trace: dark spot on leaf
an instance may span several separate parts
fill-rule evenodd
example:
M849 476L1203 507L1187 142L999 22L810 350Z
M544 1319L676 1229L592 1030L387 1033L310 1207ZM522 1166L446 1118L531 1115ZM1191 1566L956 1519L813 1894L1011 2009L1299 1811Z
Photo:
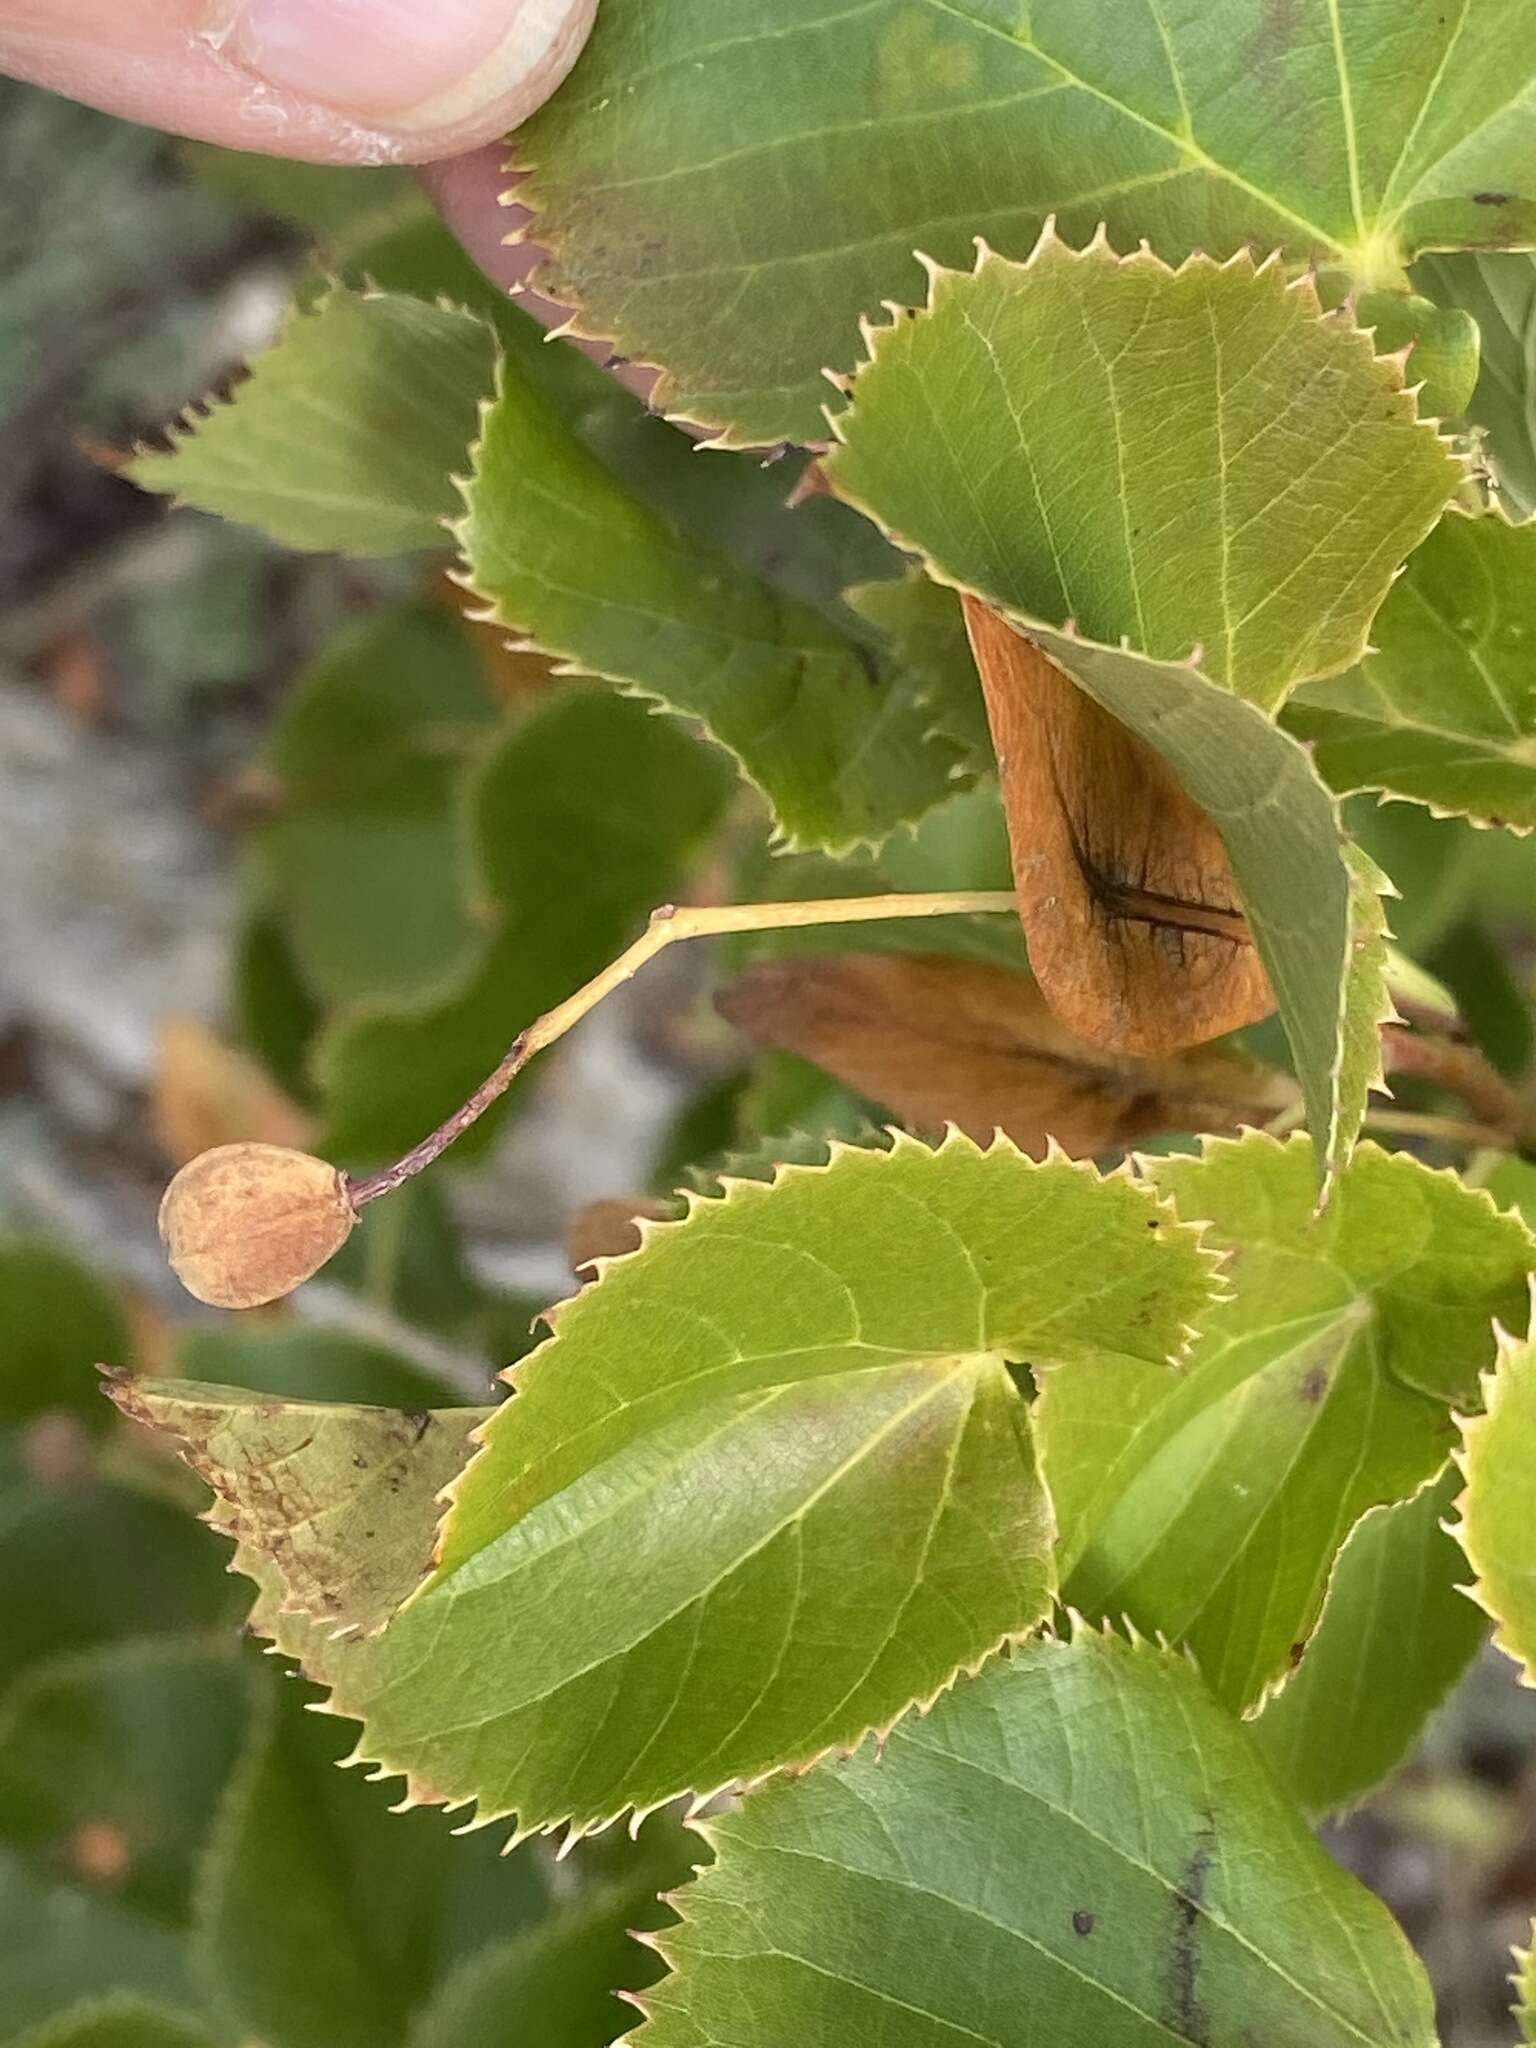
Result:
M1214 1852L1214 1836L1209 1822L1198 1837L1173 1896L1173 1927L1166 2017L1173 2032L1187 2042L1203 2046L1209 2042L1209 2021L1200 1993L1199 1924Z
M1507 192L1485 191L1472 194L1473 203L1486 206L1503 206L1509 204L1510 196Z
M1305 1641L1298 1641L1291 1645L1288 1652L1288 1661L1292 1671L1298 1667L1304 1655L1307 1646Z
M433 1417L429 1411L409 1411L405 1419L413 1426L413 1442L420 1442L432 1425Z
M1305 1376L1298 1389L1299 1398L1308 1405L1316 1405L1322 1400L1328 1389L1329 1383L1328 1373L1325 1367L1318 1365L1311 1368Z
M351 1461L354 1468L361 1471L366 1471L368 1468L368 1462L366 1458L360 1454L354 1454Z
M1072 1925L1075 1933L1080 1937L1087 1937L1093 1932L1096 1922L1096 1917L1092 1912L1079 1909L1072 1914Z

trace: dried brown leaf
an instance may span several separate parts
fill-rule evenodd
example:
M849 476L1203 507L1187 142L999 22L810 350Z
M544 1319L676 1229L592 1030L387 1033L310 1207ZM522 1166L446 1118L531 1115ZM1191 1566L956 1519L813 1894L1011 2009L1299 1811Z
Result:
M638 1251L642 1242L641 1219L663 1219L674 1214L673 1205L641 1194L599 1198L578 1208L568 1220L565 1233L565 1249L570 1266L577 1279L586 1280L593 1276L590 1270L598 1260Z
M171 1165L178 1166L220 1144L252 1141L304 1150L313 1140L313 1119L293 1102L249 1055L229 1045L197 1017L180 1013L167 1016L160 1028L151 1105L152 1122L157 1140Z
M1220 835L1157 754L1081 691L1038 649L981 601L967 594L963 605L995 743L1020 909L1034 971L1056 1017L1080 1038L1107 1050L1156 1058L1177 1053L1253 1022L1274 1010L1274 997L1250 935Z
M952 1123L981 1143L999 1128L1031 1156L1042 1156L1051 1137L1071 1156L1089 1156L1169 1130L1219 1132L1265 1121L1297 1100L1291 1078L1222 1049L1205 1049L1158 1061L1107 1053L1072 1036L1053 1015L1035 982L1022 974L949 956L850 953L761 963L747 970L716 998L723 1015L759 1043L807 1057L920 1130Z

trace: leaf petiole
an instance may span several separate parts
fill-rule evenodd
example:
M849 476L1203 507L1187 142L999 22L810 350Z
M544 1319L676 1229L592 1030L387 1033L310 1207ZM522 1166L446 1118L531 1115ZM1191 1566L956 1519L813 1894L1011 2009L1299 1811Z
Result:
M354 1212L388 1194L435 1162L501 1096L533 1058L563 1037L593 1009L670 946L684 940L895 919L976 914L1018 914L1013 891L952 891L716 906L662 906L652 913L646 932L595 977L520 1033L496 1068L438 1128L391 1165L371 1175L345 1182Z

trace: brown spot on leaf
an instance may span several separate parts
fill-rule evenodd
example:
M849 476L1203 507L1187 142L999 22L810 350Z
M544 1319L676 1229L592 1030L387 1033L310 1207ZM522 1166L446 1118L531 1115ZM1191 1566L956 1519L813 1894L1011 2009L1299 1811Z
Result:
M1157 754L1087 696L1030 641L979 600L967 595L963 605L996 748L1019 904L1034 971L1057 1018L1080 1038L1108 1050L1154 1057L1179 1052L1256 1021L1274 1010L1274 998L1240 906L1221 835Z
M1308 1371L1301 1382L1298 1391L1301 1402L1310 1405L1316 1405L1322 1401L1329 1388L1329 1375L1325 1366L1315 1364Z
M1072 1914L1072 1923L1074 1931L1079 1937L1087 1937L1093 1933L1097 1918L1092 1912L1079 1909Z
M1510 203L1510 195L1504 192L1494 191L1483 191L1472 194L1473 203L1483 206L1501 207Z
M127 1836L117 1824L104 1820L90 1820L81 1823L70 1837L67 1849L67 1859L73 1871L87 1882L102 1886L117 1885L127 1875L131 1862L131 1847Z

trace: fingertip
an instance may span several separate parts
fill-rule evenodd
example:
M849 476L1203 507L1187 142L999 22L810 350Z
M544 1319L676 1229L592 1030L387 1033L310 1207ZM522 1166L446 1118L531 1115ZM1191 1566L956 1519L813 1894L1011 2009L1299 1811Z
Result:
M487 8L482 0L436 0L427 8L415 0L230 0L235 9L221 53L263 84L295 99L307 99L389 137L396 161L426 163L460 155L517 127L550 96L575 63L595 21L597 0L516 0L509 10Z
M18 20L0 3L0 70L127 118L229 147L291 158L340 163L429 163L463 154L517 126L552 94L579 56L596 17L596 0L429 0L139 0L30 0Z

